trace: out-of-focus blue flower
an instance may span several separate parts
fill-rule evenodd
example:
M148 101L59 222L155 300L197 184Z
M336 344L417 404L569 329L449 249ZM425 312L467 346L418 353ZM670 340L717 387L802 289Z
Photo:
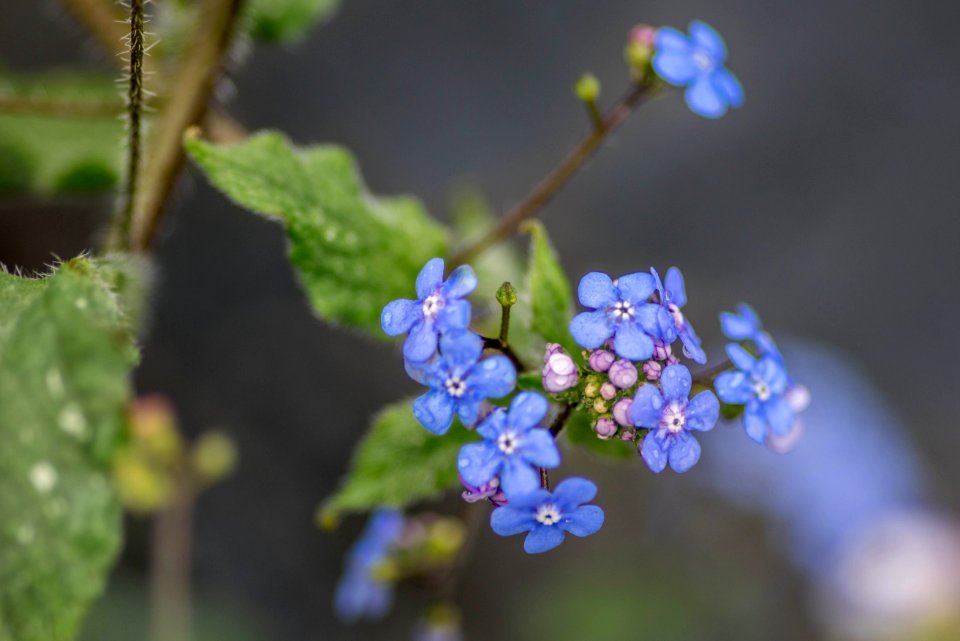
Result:
M339 617L345 621L350 622L363 618L377 619L386 614L392 603L394 585L376 576L376 566L385 560L391 548L401 535L404 527L404 519L401 513L391 510L379 510L372 515L362 535L347 555L345 571L337 585L335 596L335 609Z
M422 362L428 360L436 353L439 334L452 330L465 329L470 324L471 310L469 302L463 299L477 287L477 278L471 266L463 265L454 270L447 280L443 281L444 261L440 258L432 258L421 270L416 281L417 300L403 299L394 300L384 307L381 316L382 331L391 336L409 333L403 347L403 353L406 360L413 362Z
M645 273L635 273L622 276L615 282L606 273L592 272L585 275L579 283L578 292L580 303L593 311L583 312L573 318L570 325L571 334L578 344L587 349L596 349L612 337L614 350L622 358L639 361L649 358L653 352L653 342L649 334L658 333L657 314L660 307L647 301L655 289L654 277Z
M560 454L550 430L538 427L549 409L548 403L542 395L534 392L522 392L514 398L508 410L497 408L480 423L476 430L485 440L479 443L466 444L461 448L458 460L458 467L461 478L471 486L483 486L499 475L501 487L509 500L516 496L535 491L539 485L539 476L534 467L551 469L560 464Z
M428 363L406 362L407 373L418 382L432 389L413 402L413 412L418 421L428 430L438 435L446 433L452 423L454 414L458 414L465 426L471 426L477 421L482 401L488 398L498 398L509 394L515 388L517 375L513 364L506 356L499 354L480 359L483 349L483 342L480 337L466 330L458 330L440 335L440 356Z
M694 466L700 458L701 450L699 443L690 431L710 431L719 419L719 403L712 391L704 391L689 400L692 383L691 374L685 366L677 364L665 367L660 378L660 386L650 383L642 385L637 391L630 409L630 416L635 426L650 429L642 441L640 453L651 470L658 473L664 470L668 462L674 471L682 473Z
M701 341L681 311L687 301L684 279L679 269L675 267L670 267L667 272L665 282L661 280L657 271L651 267L651 272L655 280L660 299L660 303L666 314L658 314L658 321L661 327L661 334L659 338L669 343L679 337L683 345L683 352L689 358L700 364L706 363L706 355L701 346ZM668 319L665 323L664 315Z
M657 30L655 41L655 52L652 63L653 69L659 76L672 85L686 87L685 100L690 109L697 114L709 118L723 117L729 107L740 107L744 101L744 90L736 76L726 68L727 49L722 37L709 25L701 21L692 21L689 26L689 36L674 28L664 27Z
M597 489L593 482L581 478L570 478L560 483L552 495L548 490L539 489L527 494L511 499L508 505L495 509L491 516L491 527L498 535L507 536L528 532L523 549L530 554L543 553L562 544L566 533L581 537L593 534L601 528L604 518L602 509L594 505L583 505L595 497Z
M744 424L747 435L758 443L763 443L769 434L783 436L788 433L796 418L796 414L785 392L788 387L789 380L782 366L775 358L768 356L757 359L738 344L728 344L726 351L737 370L722 373L715 379L715 388L720 399L729 404L745 405Z
M724 335L734 341L752 341L757 348L761 356L770 356L783 365L783 359L779 349L769 333L763 330L761 320L751 306L741 302L737 307L737 312L721 312L720 317L721 329Z

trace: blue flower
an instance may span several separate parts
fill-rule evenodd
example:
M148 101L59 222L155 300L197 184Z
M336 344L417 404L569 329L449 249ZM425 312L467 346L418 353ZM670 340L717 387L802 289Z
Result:
M724 335L732 340L739 341L752 341L757 348L761 356L770 356L783 365L783 359L779 349L769 333L763 330L760 318L750 306L741 302L737 307L737 312L721 312L720 317L721 329Z
M593 310L579 314L572 319L570 326L571 335L585 349L597 349L613 336L613 348L620 357L635 361L647 360L652 354L654 346L650 334L656 335L659 331L657 316L660 306L647 302L656 287L652 275L645 273L635 273L622 276L615 282L606 273L592 272L585 275L579 283L578 296L582 305Z
M491 516L491 527L497 535L506 536L529 532L524 543L524 550L532 555L550 550L562 543L567 532L579 537L591 535L601 528L604 518L603 509L593 505L581 505L595 498L597 489L594 483L582 478L570 478L560 483L552 495L548 490L538 489L530 493L511 499L508 505L495 509Z
M376 566L384 562L391 548L401 535L404 527L403 515L393 510L379 510L373 514L360 538L347 555L345 572L337 584L335 596L335 610L341 619L350 622L363 618L377 619L386 614L392 602L393 592L392 584L376 577Z
M701 450L699 443L690 431L710 431L719 419L719 403L712 391L705 391L688 400L692 385L692 377L687 367L676 364L665 367L660 378L660 387L652 383L646 383L638 389L630 409L630 418L636 426L650 429L642 441L640 453L651 470L658 473L664 470L668 462L673 470L679 473L685 472L694 466L700 458Z
M757 359L738 344L727 344L726 352L738 370L721 373L715 380L715 388L720 399L729 404L745 405L744 416L745 432L756 442L763 443L769 433L779 436L787 435L797 415L785 393L788 387L789 379L780 362L771 356L765 356Z
M462 479L472 486L483 486L499 475L500 485L508 499L534 491L539 487L539 476L533 467L554 468L560 464L560 455L555 441L549 430L538 427L548 411L548 403L542 395L534 392L522 392L514 398L508 411L498 408L478 425L476 432L485 438L484 442L467 444L461 448L458 460L458 468Z
M655 39L655 53L652 63L654 71L667 82L673 85L686 87L685 100L689 108L696 114L709 118L723 117L729 107L740 107L744 101L743 87L733 73L726 69L727 49L722 37L710 26L700 21L693 21L689 26L689 37L674 28L666 27L658 29Z
M385 306L381 315L382 331L391 336L409 333L403 347L403 353L406 360L413 362L422 362L431 358L437 350L438 334L453 330L467 328L471 318L471 306L464 298L477 287L477 278L471 267L464 265L454 270L447 280L443 282L444 261L440 258L434 258L427 262L417 277L416 286L417 300L398 299Z
M701 346L701 341L688 321L680 310L684 307L687 301L683 276L678 268L672 266L667 273L665 283L660 278L656 270L651 268L651 272L655 280L662 308L666 313L661 312L658 316L658 323L662 329L660 338L668 344L673 342L678 335L683 345L683 352L689 358L700 364L706 363L706 355ZM663 322L666 315L666 323Z
M418 421L431 432L440 435L446 433L452 423L455 412L459 415L464 425L469 426L476 422L482 401L488 398L497 398L507 395L515 388L517 375L514 366L505 355L495 355L479 360L483 350L483 340L474 333L464 330L459 330L440 335L440 356L428 363L406 362L407 373L418 382L432 388L413 402L413 412Z

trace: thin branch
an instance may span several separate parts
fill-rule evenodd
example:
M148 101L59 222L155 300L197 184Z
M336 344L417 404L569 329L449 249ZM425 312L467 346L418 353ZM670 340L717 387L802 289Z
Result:
M145 0L130 0L129 58L127 104L127 163L125 183L120 208L115 218L110 243L114 250L129 250L129 234L137 191L141 161L141 129L143 109L144 10Z
M151 534L151 641L190 641L192 625L191 586L193 512L196 498L196 487L189 470L184 467L179 474L176 493L171 504L155 517Z
M712 384L714 379L720 374L728 370L732 369L733 365L731 361L727 359L715 366L696 373L693 377L694 383L708 387Z
M112 55L119 51L122 39L127 35L126 16L112 3L101 0L60 0L65 10L93 36L103 50Z
M230 43L244 0L204 0L199 17L178 69L174 72L170 86L177 88L157 120L150 142L150 158L144 168L142 184L136 203L131 231L131 246L138 251L146 250L152 243L168 200L184 162L182 139L187 128L203 122L216 82L220 75L221 65Z
M574 405L567 403L562 406L561 410L555 418L549 429L554 438L561 432L570 416L574 407Z
M455 254L451 260L451 268L467 262L489 247L507 238L516 232L522 222L536 215L571 178L577 171L600 147L602 142L626 120L645 97L650 94L652 86L647 83L636 86L628 93L603 117L602 128L596 128L589 134L543 179L516 206L501 217L498 223L476 242Z

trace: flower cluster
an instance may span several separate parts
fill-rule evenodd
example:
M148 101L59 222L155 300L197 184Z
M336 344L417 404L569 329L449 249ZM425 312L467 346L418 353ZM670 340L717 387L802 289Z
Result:
M365 530L348 554L344 573L337 587L335 597L335 608L339 617L346 621L353 621L361 618L378 619L386 613L392 603L393 595L392 583L378 572L378 566L385 562L392 548L401 536L404 528L404 517L394 510L381 510L374 513L368 522Z
M594 431L601 440L615 438L637 443L642 458L653 471L660 472L669 464L677 472L688 471L700 458L700 445L691 432L711 430L719 418L719 404L712 391L704 390L690 399L693 382L689 369L680 363L673 350L674 343L679 339L685 357L703 365L707 360L699 338L682 310L687 301L684 279L680 271L672 266L663 280L655 269L626 275L615 279L604 273L593 272L583 276L578 288L579 301L589 310L574 316L570 328L573 338L587 350L581 403L594 417Z
M426 264L416 280L416 300L403 299L390 302L381 313L382 330L393 336L408 333L403 348L406 372L415 380L431 389L413 402L413 415L427 429L438 436L447 433L456 415L467 429L474 429L483 440L462 446L456 463L464 489L463 498L469 502L487 500L497 507L491 517L491 527L502 536L529 531L525 550L540 553L560 544L566 531L581 537L596 532L603 523L603 511L597 506L580 506L596 494L595 485L583 479L568 479L551 495L541 475L559 466L561 456L552 431L544 426L551 407L544 395L530 391L517 393L506 407L494 405L490 400L504 398L515 391L518 371L506 353L483 354L489 345L491 351L505 351L501 343L484 338L469 329L472 312L467 296L475 289L478 281L470 266L460 266L444 281L444 261L437 257ZM574 361L557 345L549 345L543 371L550 390L562 390L577 383L578 371ZM593 490L586 492L582 484L588 484Z
M751 307L740 303L736 313L725 312L720 315L722 333L733 341L726 346L726 352L735 369L718 375L715 382L716 393L725 404L742 407L744 428L748 436L760 444L767 440L786 437L797 424L797 415L809 402L809 394L805 387L793 381L787 372L783 356L773 339L763 328L759 317Z

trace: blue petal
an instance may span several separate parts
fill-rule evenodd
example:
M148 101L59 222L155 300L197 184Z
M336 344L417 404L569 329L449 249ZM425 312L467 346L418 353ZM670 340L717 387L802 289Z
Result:
M428 360L436 353L439 335L437 330L433 323L423 319L413 326L403 346L403 354L406 360L410 362L422 362Z
M717 394L724 403L731 404L745 404L754 394L747 375L741 371L729 371L721 373L715 380L714 385Z
M706 352L702 349L700 340L687 320L683 330L678 333L683 345L683 352L685 356L700 364L706 364Z
M580 346L589 349L594 349L600 346L613 335L613 327L604 311L593 311L578 314L571 320L570 331L573 338Z
M418 297L421 301L434 293L442 285L444 266L444 260L438 257L428 261L419 273L416 282L416 292Z
M562 543L565 537L564 531L557 526L546 526L537 524L534 528L527 536L524 543L524 550L530 554L536 554L545 552L558 546Z
M710 74L699 76L696 80L685 92L684 97L689 108L695 113L706 118L718 118L724 115L727 109L726 97L720 94L715 87Z
M691 44L687 36L677 29L670 27L661 27L656 31L655 40L655 49L662 51L690 52Z
M431 386L434 381L438 376L436 362L429 362L425 363L404 361L405 370L410 378L422 385Z
M697 76L699 70L689 52L666 50L657 52L653 57L652 64L654 71L667 82L676 86L684 86L690 84Z
M472 368L466 378L468 386L484 398L499 398L508 394L513 391L516 385L517 373L511 361L505 355L495 355L483 359Z
M797 416L787 400L784 396L774 396L765 404L764 411L771 431L778 436L784 436L789 432Z
M719 417L719 402L713 392L707 390L698 394L688 403L686 411L686 421L685 426L687 430L706 431L711 430L715 425Z
M491 440L495 440L504 430L506 426L506 411L502 408L497 407L475 428L477 433L486 439Z
M754 374L767 383L773 393L777 394L781 393L785 390L788 383L788 378L786 373L782 366L773 358L769 357L765 357L758 362L755 368Z
M603 308L616 302L616 297L615 288L611 278L608 274L597 272L590 272L583 276L578 287L578 297L581 304L586 307L596 309Z
M635 309L635 324L639 325L641 329L650 336L670 344L676 337L676 331L674 322L668 311L662 305L648 303L639 305Z
M743 304L738 307L739 314L730 312L721 312L720 317L721 329L724 335L733 340L743 340L752 339L759 330L760 326L759 320L751 308Z
M527 391L519 393L513 400L510 405L508 421L514 428L524 429L536 426L543 420L549 408L547 400L539 393Z
M658 426L663 413L664 399L658 387L651 383L645 383L638 388L630 409L630 419L636 427L654 428Z
M668 457L656 442L653 436L653 432L647 434L644 438L641 446L640 453L644 461L653 472L658 473L662 472L666 468Z
M766 438L767 430L767 424L765 420L761 415L759 405L754 401L747 405L743 418L745 431L750 438L758 443L762 444Z
M756 365L756 361L753 356L738 344L731 343L726 346L726 351L734 366L746 373L751 373Z
M459 452L458 461L458 470L462 479L471 485L480 486L490 481L498 472L502 463L502 458L497 447L488 442L470 443L463 446Z
M572 477L565 480L558 485L554 492L554 497L558 503L569 511L577 506L590 501L596 496L597 488L593 482L579 477Z
M490 523L491 527L495 533L501 536L509 536L521 533L532 529L536 522L532 512L527 509L516 509L510 505L497 508L491 513Z
M687 302L684 279L680 270L676 267L670 267L667 273L665 283L665 289L668 293L671 302L681 308L685 306Z
M615 351L620 357L633 361L641 361L650 358L653 352L653 341L636 323L622 323L616 329L613 343Z
M417 301L406 299L397 299L385 306L381 314L381 325L384 332L390 336L397 336L410 330L414 323L422 318L422 305Z
M663 397L668 401L686 401L689 395L692 385L692 378L689 370L685 365L675 364L666 367L661 373L660 382L663 393Z
M469 428L475 424L479 416L482 399L474 395L467 395L459 399L456 405L456 409L463 425Z
M431 390L413 401L413 413L415 417L426 429L435 434L441 435L447 432L452 422L456 403L450 396L441 390Z
M536 508L542 504L551 500L551 495L547 490L538 488L529 493L512 497L509 504L513 507L519 510L525 510L531 514L531 519Z
M549 430L541 428L535 428L523 435L519 453L525 460L534 465L548 469L557 467L560 463L560 454L555 441Z
M447 299L457 299L466 296L475 290L479 281L473 269L468 265L461 265L454 270L442 286L441 291Z
M669 459L670 467L676 472L681 473L685 472L694 466L699 460L701 453L701 448L696 438L689 433L684 431L677 434L669 453Z
M744 90L740 82L732 72L725 68L720 68L715 70L711 77L712 82L719 93L724 96L729 105L736 108L742 106L744 102Z
M531 465L514 457L510 457L505 461L500 475L501 487L508 500L515 496L521 496L536 490L540 485L539 476L537 472Z
M604 520L604 512L600 507L593 505L587 505L579 508L560 522L560 527L572 534L579 537L589 536L597 532L602 527Z
M439 329L443 332L447 332L457 329L466 329L469 325L471 318L471 306L469 302L465 300L450 300L440 313L437 319L436 323Z
M618 277L616 286L620 293L621 300L637 305L645 303L650 296L655 290L655 281L649 273L639 272Z
M470 366L478 360L483 350L483 341L479 336L468 330L455 330L442 335L439 342L442 359L451 366L465 368Z
M727 49L724 41L722 37L714 28L702 21L696 20L690 23L689 28L689 33L693 43L707 52L714 60L717 64L721 64L726 60L727 54Z

